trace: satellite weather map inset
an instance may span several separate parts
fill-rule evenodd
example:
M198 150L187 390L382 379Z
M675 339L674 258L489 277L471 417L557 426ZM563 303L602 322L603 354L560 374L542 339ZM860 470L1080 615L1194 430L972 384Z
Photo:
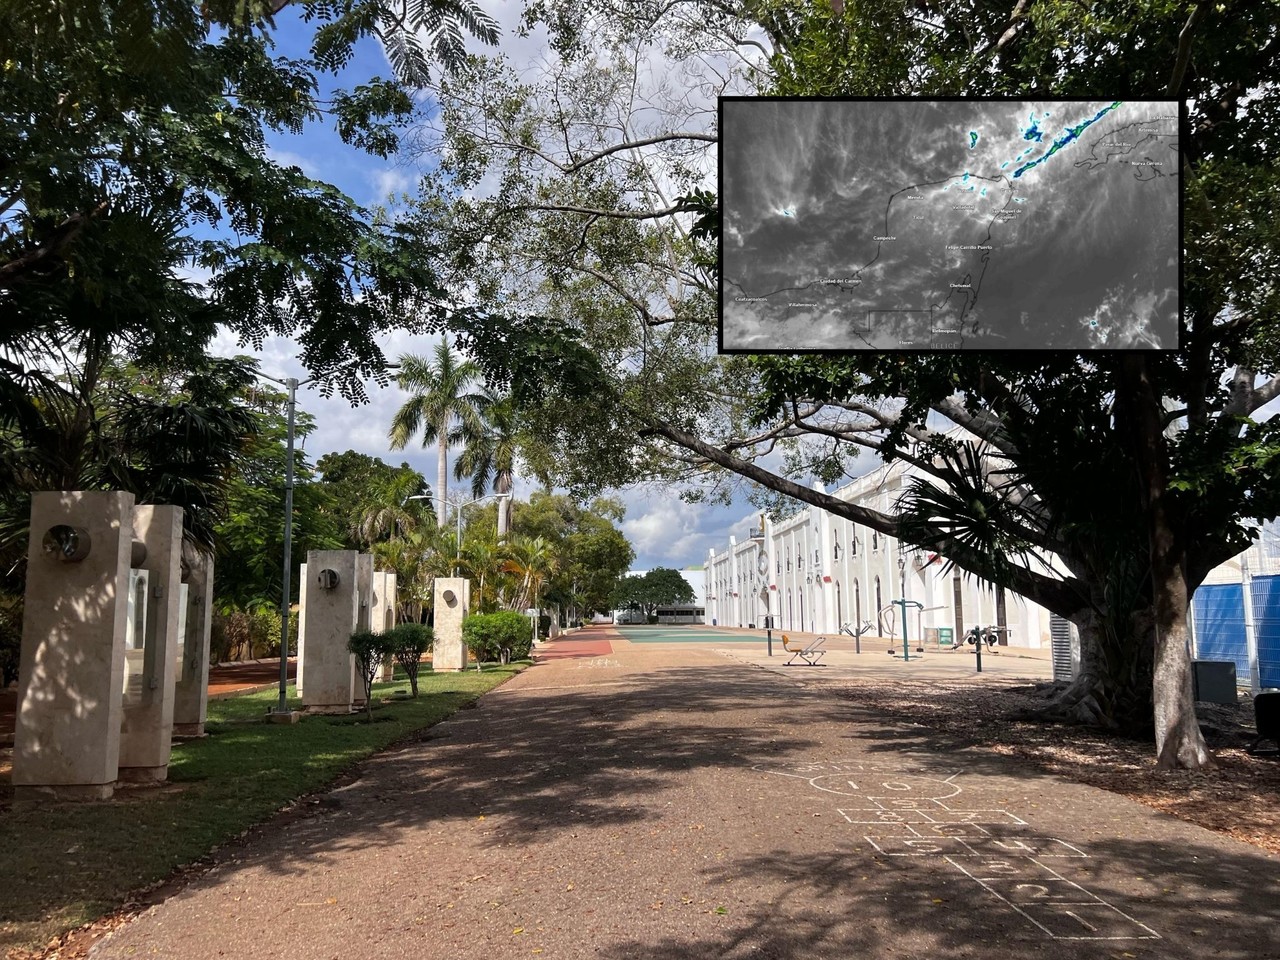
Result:
M720 345L722 352L908 350L1173 350L1179 346L1180 211L1179 103L1171 100L810 100L726 97L720 100L721 198L722 219Z

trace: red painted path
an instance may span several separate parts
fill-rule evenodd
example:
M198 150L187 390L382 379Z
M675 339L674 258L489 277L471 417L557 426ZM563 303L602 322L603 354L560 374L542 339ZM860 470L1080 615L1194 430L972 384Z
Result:
M538 661L548 661L606 656L614 652L612 640L619 637L610 625L593 625L560 637L539 647L534 655Z

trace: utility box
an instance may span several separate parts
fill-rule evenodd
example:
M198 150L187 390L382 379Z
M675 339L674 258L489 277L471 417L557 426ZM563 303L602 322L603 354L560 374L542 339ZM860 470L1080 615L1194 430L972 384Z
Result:
M1218 661L1196 660L1192 662L1194 699L1199 702L1206 702L1233 705L1238 702L1236 674L1236 664L1232 661Z
M1059 615L1050 613L1051 661L1054 681L1068 683L1074 679L1078 671L1079 661L1079 640L1074 624Z

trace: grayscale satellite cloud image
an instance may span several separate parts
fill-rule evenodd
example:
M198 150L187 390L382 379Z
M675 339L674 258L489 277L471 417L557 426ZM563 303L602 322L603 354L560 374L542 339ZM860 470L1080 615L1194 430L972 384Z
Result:
M721 349L725 351L892 350L1177 349L1179 305L1179 190L1178 104L1173 101L853 101L726 98L721 102L722 228Z

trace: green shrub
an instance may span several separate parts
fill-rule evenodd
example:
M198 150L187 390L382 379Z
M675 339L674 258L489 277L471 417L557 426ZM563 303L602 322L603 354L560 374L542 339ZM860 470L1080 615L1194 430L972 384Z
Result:
M280 610L272 606L264 605L254 609L249 615L250 648L249 655L250 659L279 658L281 622Z
M245 612L235 608L216 610L212 616L211 637L211 663L229 662L242 659L242 655L251 646L250 633L250 618Z
M432 647L434 637L432 628L420 623L401 623L385 634L388 646L397 663L403 668L410 682L412 697L418 697L418 677L422 655Z
M502 611L497 613L472 615L463 621L463 639L478 663L486 661L498 661L504 663L529 657L532 642L530 621L523 615L514 611Z
M388 634L375 633L368 631L360 631L350 635L347 646L356 659L357 671L362 681L366 713L371 715L371 690L374 679L384 658L389 654L390 638Z
M247 612L231 605L215 611L212 618L211 641L211 663L278 657L280 652L280 613L277 607L264 604ZM289 630L291 652L296 652L297 612L291 612Z

